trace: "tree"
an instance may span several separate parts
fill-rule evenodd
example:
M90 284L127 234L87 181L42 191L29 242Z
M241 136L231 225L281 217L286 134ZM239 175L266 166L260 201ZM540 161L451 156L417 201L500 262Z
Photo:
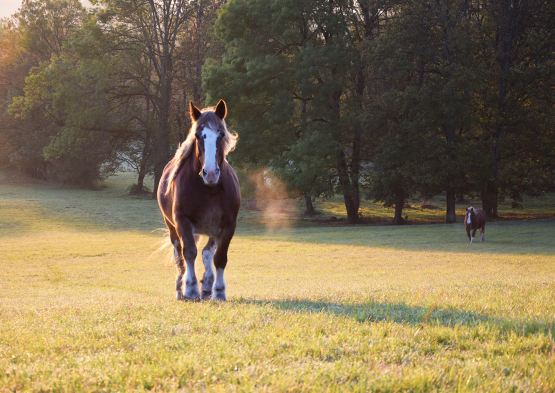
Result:
M387 33L381 35L370 49L369 57L375 71L373 77L383 82L380 98L371 110L376 123L381 125L382 136L378 135L374 157L374 170L368 196L396 206L395 222L401 222L402 207L406 199L416 193L427 198L445 191L447 201L446 222L456 222L455 211L455 197L471 191L467 175L480 159L471 145L470 135L476 119L476 101L471 93L477 81L472 71L475 59L473 41L469 40L472 14L467 0L408 2L400 1L396 16L389 23ZM395 188L397 197L387 194L385 184ZM382 149L399 152L397 154L382 154Z
M289 184L309 196L332 192L334 188L343 193L348 219L352 223L358 222L359 198L359 179L361 168L362 105L366 84L361 75L364 66L358 43L368 34L364 32L365 18L370 15L367 8L358 2L314 0L300 3L288 0L239 0L225 4L215 25L217 35L226 46L226 52L221 61L210 61L205 71L204 83L209 99L224 98L230 103L230 115L241 136L241 147L234 156L235 160L260 167L268 166L277 171Z
M519 205L523 195L536 195L553 183L554 146L553 131L554 98L553 91L554 80L555 32L551 24L555 16L555 6L553 2L537 0L484 1L476 24L481 34L482 54L482 87L478 92L482 103L477 137L482 141L483 152L490 160L484 171L481 190L482 204L488 220L497 217L497 201L506 196L512 197L514 206Z
M17 98L12 106L12 113L23 116L33 108L44 107L61 128L53 141L85 141L90 144L96 138L102 142L105 162L102 168L109 168L106 164L119 158L129 159L138 155L130 153L137 149L141 150L138 181L140 188L150 161L154 162L155 190L162 171L171 156L170 135L172 84L174 77L173 63L175 55L177 35L187 18L184 1L158 0L107 0L100 3L104 6L95 11L79 33L78 38L66 43L61 55L53 57L49 64L43 64L28 81L24 97ZM51 144L48 157L52 158L65 149L66 154L79 149L63 143Z
M2 53L0 64L0 106L2 113L0 120L0 138L2 142L0 154L3 165L15 166L42 177L46 176L47 163L43 155L43 149L48 143L51 136L56 134L60 128L53 119L45 118L43 108L37 108L28 111L25 117L16 119L5 114L14 97L24 95L25 80L33 69L50 60L51 56L60 55L64 40L71 35L74 28L80 24L84 11L78 0L56 0L38 1L24 0L20 11L3 24L3 34L0 42Z
M190 11L185 0L100 0L95 3L101 3L105 7L99 11L98 20L106 31L115 36L134 50L140 50L148 60L152 70L152 78L142 82L144 90L141 94L145 95L153 106L153 112L157 123L156 128L152 130L152 141L154 169L154 192L156 192L163 170L170 158L171 150L171 113L172 85L175 75L174 64L177 46L177 38L184 23L188 20Z
M191 125L188 107L191 100L199 107L206 107L206 97L202 85L202 69L209 52L211 57L221 57L223 49L220 45L216 45L211 33L212 27L217 17L217 13L223 2L219 0L200 0L192 3L190 17L181 30L178 37L179 49L176 53L175 64L176 72L173 89L176 93L172 105L179 142L185 141Z

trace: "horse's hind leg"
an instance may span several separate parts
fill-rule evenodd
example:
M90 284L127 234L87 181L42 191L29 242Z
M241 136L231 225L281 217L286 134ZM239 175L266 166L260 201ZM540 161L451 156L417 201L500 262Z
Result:
M481 242L485 242L485 227L484 225L481 229L480 227L481 241Z
M176 296L177 300L183 300L183 292L182 287L183 277L185 273L184 260L183 260L181 243L178 236L177 232L174 226L167 220L165 220L168 228L170 232L170 240L174 248L174 259L176 266L177 270L176 285Z
M202 253L202 257L205 270L203 277L201 281L202 285L201 290L201 300L207 300L211 298L212 293L212 289L214 281L214 275L212 267L213 258L217 247L217 245L214 238L210 237L208 242L204 248Z

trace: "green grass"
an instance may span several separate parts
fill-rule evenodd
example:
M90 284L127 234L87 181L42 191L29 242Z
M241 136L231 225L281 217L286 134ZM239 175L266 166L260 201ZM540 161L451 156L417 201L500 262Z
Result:
M307 220L298 224L279 208L271 214L285 214L281 224L265 230L265 212L243 210L236 237L232 241L226 273L228 302L187 303L174 301L174 268L163 255L154 253L163 240L162 220L155 201L123 196L133 179L128 173L109 179L100 191L61 189L43 185L0 182L0 392L17 391L284 391L307 392L423 391L548 392L555 391L555 220L493 222L486 225L486 243L469 244L462 224L439 225L302 227L321 223ZM330 201L316 207L340 218L340 209ZM549 214L550 196L539 202L535 214ZM287 201L300 210L300 201Z

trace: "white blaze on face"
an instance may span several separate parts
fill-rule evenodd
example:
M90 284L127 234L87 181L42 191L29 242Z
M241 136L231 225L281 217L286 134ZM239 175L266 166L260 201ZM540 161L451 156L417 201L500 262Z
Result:
M219 134L211 129L211 124L203 129L202 134L204 141L204 156L205 160L203 169L208 173L215 173L217 166L217 140Z
M470 225L471 223L471 213L469 212L468 212L467 216L468 214L467 224Z

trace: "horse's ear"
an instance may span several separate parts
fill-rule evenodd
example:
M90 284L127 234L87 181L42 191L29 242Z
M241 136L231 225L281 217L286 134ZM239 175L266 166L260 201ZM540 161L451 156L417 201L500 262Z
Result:
M192 101L190 101L190 115L193 121L197 121L198 119L201 115L201 111L194 105Z
M216 106L215 110L215 114L221 119L223 120L226 117L227 113L227 108L224 100L220 100Z

